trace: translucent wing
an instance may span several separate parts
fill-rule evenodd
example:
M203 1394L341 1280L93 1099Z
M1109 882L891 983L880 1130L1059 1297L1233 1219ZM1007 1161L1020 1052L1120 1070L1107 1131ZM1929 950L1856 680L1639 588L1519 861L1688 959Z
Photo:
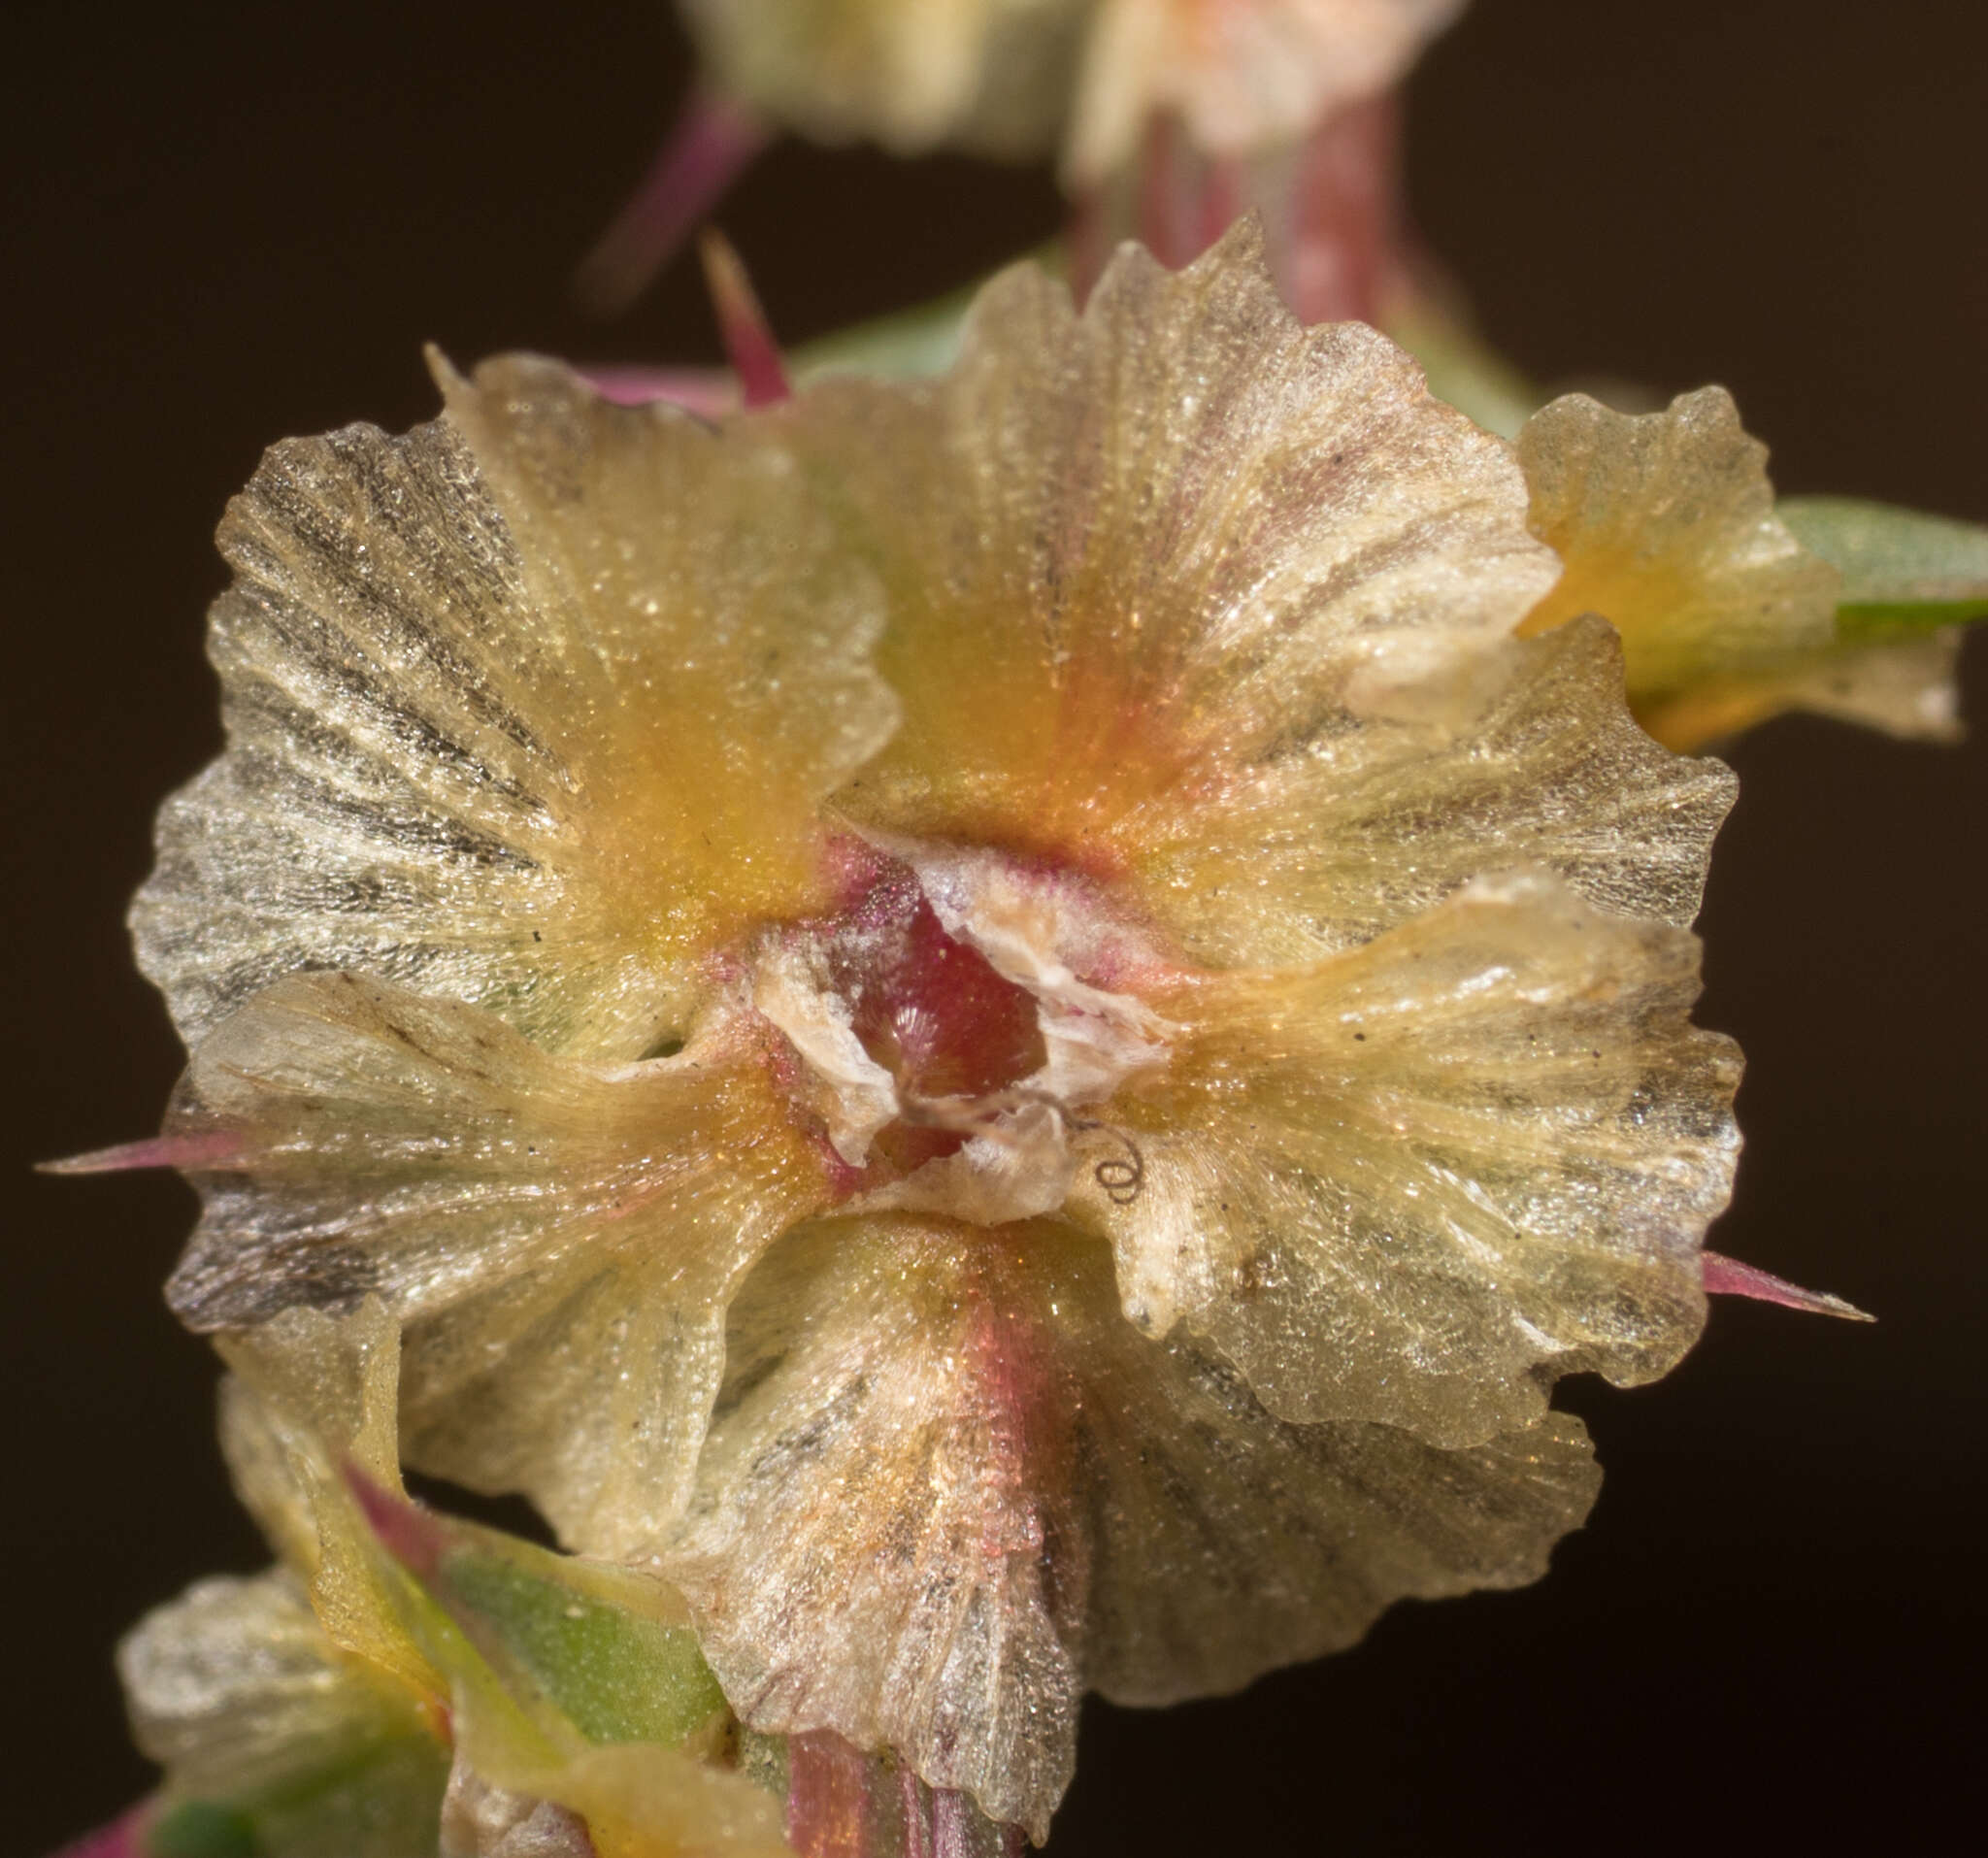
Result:
M863 663L878 619L874 587L802 500L785 453L751 434L716 434L670 408L612 408L557 364L518 358L485 366L471 383L447 374L448 416L396 440L365 426L275 447L222 523L219 543L237 577L212 612L210 650L223 682L228 751L163 811L157 868L134 908L139 953L190 1040L271 980L302 969L352 970L487 1005L541 1044L631 1059L684 1025L700 990L694 958L737 923L820 905L814 803L888 733L891 703Z
M1264 1670L1351 1642L1392 1599L1524 1581L1541 1573L1548 1545L1584 1514L1596 1477L1577 1425L1556 1417L1524 1436L1455 1454L1376 1426L1289 1427L1270 1418L1235 1375L1188 1342L1147 1344L1119 1316L1105 1248L1051 1221L986 1230L913 1218L824 1222L794 1234L767 1258L735 1310L729 1371L690 1511L665 1567L690 1597L707 1655L745 1720L774 1733L831 1728L862 1747L894 1746L929 1785L970 1791L991 1816L1024 1824L1040 1840L1072 1771L1077 1703L1091 1684L1130 1701L1156 1701L1235 1687Z
M1730 393L1716 386L1680 396L1662 414L1619 415L1585 395L1566 395L1533 415L1517 440L1530 490L1532 527L1563 556L1565 576L1524 622L1533 635L1583 614L1603 614L1624 637L1630 701L1661 739L1682 748L1705 738L1666 713L1681 702L1688 710L1707 686L1778 675L1832 647L1840 575L1800 544L1775 515L1765 447L1745 433Z
M1956 626L1882 644L1841 645L1798 654L1773 665L1709 676L1671 694L1646 711L1645 724L1658 739L1684 748L1724 741L1784 712L1799 711L1829 716L1905 738L1951 743L1963 735L1957 671L1963 632Z
M196 1329L242 1329L297 1304L337 1312L377 1295L406 1330L403 1432L414 1460L483 1487L525 1489L571 1537L608 1554L674 1509L720 1371L724 1304L738 1276L779 1230L822 1201L824 1173L816 1148L786 1121L749 1034L727 1020L674 1058L612 1069L547 1055L486 1012L349 976L307 976L272 986L202 1042L169 1114L169 1131L209 1137L215 1161L192 1171L204 1197L203 1219L168 1289L175 1308Z
M409 1703L332 1648L293 1580L280 1572L253 1577L206 1578L147 1617L119 1645L117 1661L137 1742L145 1753L167 1769L168 1798L202 1799L229 1814L251 1844L307 1858L341 1858L358 1849L381 1858L425 1858L434 1851L447 1761L430 1730Z
M1087 52L1067 165L1075 180L1094 183L1134 154L1141 130L1152 114L1177 112L1199 149L1220 156L1245 156L1303 137L1338 109L1374 94L1399 80L1424 43L1461 11L1460 0L1103 0Z
M845 804L905 831L1008 832L1102 856L1142 796L1187 781L1213 782L1341 702L1359 673L1421 670L1508 631L1552 581L1552 557L1524 534L1521 485L1508 448L1427 396L1416 366L1383 339L1352 324L1302 331L1286 312L1246 225L1185 273L1169 274L1134 247L1122 251L1079 318L1064 287L1026 266L1006 273L978 298L957 365L943 380L914 389L855 381L824 382L794 408L795 439L861 522L892 600L878 665L906 707L903 730Z
M1083 1217L1113 1238L1126 1312L1155 1336L1181 1320L1215 1343L1271 1410L1291 1420L1369 1418L1403 1426L1444 1445L1467 1445L1540 1416L1552 1378L1582 1369L1636 1382L1665 1373L1694 1341L1705 1315L1699 1251L1706 1226L1727 1202L1739 1143L1730 1109L1740 1068L1732 1042L1688 1022L1698 988L1698 944L1683 930L1604 913L1544 875L1484 880L1358 950L1305 968L1205 977L1155 1002L1180 1028L1170 1067L1136 1077L1100 1114L1142 1158L1137 1193L1110 1196L1079 1175Z
M1791 672L1784 680L1760 693L1759 714L1786 708L1832 715L1903 737L1948 742L1960 740L1959 692L1956 678L1963 634L1959 628L1946 628L1923 637L1857 647L1839 647L1824 660Z
M892 833L997 845L1117 879L1199 961L1285 960L1360 941L1489 866L1539 859L1618 908L1694 914L1709 838L1731 796L1723 770L1685 767L1638 737L1623 708L1619 668L1597 636L1557 653L1523 653L1508 638L1553 581L1554 560L1525 534L1522 485L1509 448L1430 398L1412 361L1355 324L1301 330L1287 315L1245 226L1185 273L1170 275L1135 249L1122 254L1079 318L1060 286L1020 269L983 294L953 373L924 388L824 382L791 413L795 443L873 552L892 605L878 662L905 709L901 731L834 801L857 822Z
M316 1620L332 1642L445 1708L448 1685L409 1629L402 1595L345 1483L348 1465L387 1489L399 1491L398 1393L400 1343L397 1323L380 1299L371 1297L338 1319L309 1307L289 1309L248 1332L221 1338L221 1351L234 1371L219 1390L221 1444L236 1490L289 1571L304 1580Z
M867 137L902 154L921 153L944 142L1018 159L1039 155L1051 148L1067 106L1077 39L1089 10L1086 0L682 0L682 12L720 85L739 100L808 135L832 144Z
M1146 893L1193 958L1212 965L1309 960L1405 923L1484 871L1522 862L1546 867L1611 912L1688 925L1700 908L1712 842L1739 789L1723 763L1668 753L1639 728L1623 703L1622 646L1603 620L1584 617L1539 639L1490 648L1432 696L1426 714L1334 719L1263 768L1216 808L1155 803L1140 816Z

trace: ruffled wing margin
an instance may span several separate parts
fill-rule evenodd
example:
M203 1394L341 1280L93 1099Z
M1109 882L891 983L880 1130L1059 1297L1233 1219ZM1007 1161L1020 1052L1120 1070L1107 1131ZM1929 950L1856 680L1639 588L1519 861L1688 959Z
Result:
M480 1488L524 1490L568 1538L607 1555L652 1536L679 1504L722 1366L724 1307L739 1277L779 1232L823 1201L821 1153L786 1121L746 1022L722 1016L678 1057L614 1068L548 1056L489 1013L348 975L296 977L267 990L203 1041L168 1112L168 1138L198 1145L209 1159L189 1169L205 1202L202 1220L168 1288L173 1307L196 1330L243 1330L293 1306L340 1312L377 1296L406 1331L401 1427L411 1460Z
M1613 909L1687 922L1697 910L1710 840L1733 797L1727 771L1664 754L1636 730L1624 708L1619 661L1599 632L1529 652L1508 638L1554 582L1555 557L1527 533L1524 483L1510 448L1430 396L1416 364L1375 332L1352 324L1299 328L1264 266L1256 228L1246 223L1178 275L1128 247L1078 315L1063 287L1025 266L1002 276L978 299L954 370L923 386L824 382L779 418L886 586L892 611L877 661L903 705L903 727L833 802L857 824L889 834L1033 851L1111 881L1196 961L1218 965L1307 959L1399 922L1488 866L1545 863Z
M1080 1175L1078 1216L1112 1238L1126 1313L1153 1336L1184 1321L1237 1364L1269 1409L1289 1420L1381 1419L1453 1447L1537 1420L1553 1377L1585 1369L1630 1383L1664 1374L1695 1341L1706 1311L1699 1252L1706 1227L1728 1200L1740 1142L1731 1110L1740 1065L1732 1042L1688 1021L1699 987L1697 940L1672 925L1611 916L1543 873L1477 880L1436 909L1350 952L1303 968L1202 976L1152 1003L1179 1028L1169 1067L1135 1077L1104 1111L1101 1155L1138 1155L1136 1191L1106 1192Z
M704 1650L743 1719L772 1733L830 1728L861 1747L894 1747L929 1785L969 1791L990 1816L1024 1825L1039 1841L1072 1773L1077 1707L1084 1689L1149 1703L1235 1688L1263 1671L1351 1643L1392 1600L1526 1582L1542 1572L1550 1544L1584 1516L1598 1480L1578 1423L1554 1414L1530 1432L1453 1453L1381 1426L1289 1427L1270 1417L1233 1371L1184 1338L1148 1344L1121 1319L1106 1248L1054 1221L983 1229L912 1218L825 1221L794 1234L765 1260L734 1310L729 1370L687 1518L662 1565L692 1602Z
M791 459L755 431L715 432L671 408L615 409L557 363L515 358L487 364L469 382L442 369L448 415L399 439L363 426L275 447L222 522L218 542L237 578L212 610L209 650L222 680L228 750L161 813L156 868L133 909L139 955L190 1042L270 981L299 970L350 970L486 1005L542 1045L628 1060L683 1032L701 985L693 958L740 923L814 909L826 899L814 806L889 733L893 706L865 662L878 620L876 587L800 494Z
M1955 668L1960 635L1954 630L1876 644L1839 641L1836 614L1845 584L1839 570L1806 547L1776 514L1765 447L1745 433L1731 396L1721 387L1681 395L1663 413L1624 415L1579 394L1558 399L1532 416L1517 442L1530 486L1532 525L1567 561L1565 578L1527 618L1523 630L1533 635L1585 613L1603 614L1623 634L1631 703L1649 733L1673 748L1694 751L1787 710L1812 711L1910 737L1951 741L1958 734Z

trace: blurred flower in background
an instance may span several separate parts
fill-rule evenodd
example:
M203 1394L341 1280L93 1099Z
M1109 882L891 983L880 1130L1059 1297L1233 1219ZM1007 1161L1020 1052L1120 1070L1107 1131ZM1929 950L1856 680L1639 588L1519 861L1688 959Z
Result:
M1271 265L1302 320L1374 319L1400 280L1397 124L1389 95L1424 44L1461 12L1464 0L682 0L682 15L704 57L705 81L640 189L581 269L581 295L604 312L626 306L778 127L830 144L863 139L909 156L942 146L1008 159L1056 159L1073 205L1069 258L1079 297L1089 291L1118 240L1135 237L1170 266L1187 264L1245 212L1262 216Z

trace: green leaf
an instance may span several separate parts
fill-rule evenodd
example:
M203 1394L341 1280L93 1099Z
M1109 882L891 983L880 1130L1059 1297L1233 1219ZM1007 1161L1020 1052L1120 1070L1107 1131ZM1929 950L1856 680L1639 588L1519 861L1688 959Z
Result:
M791 377L798 386L831 375L861 375L889 380L913 380L942 374L956 358L966 318L977 292L976 286L947 294L912 308L853 325L805 344L789 355Z
M724 1699L687 1626L672 1627L585 1591L553 1569L532 1569L511 1554L467 1547L444 1556L435 1582L495 1630L507 1651L590 1743L648 1742L677 1746L725 1708Z
M251 1822L243 1812L225 1803L204 1800L188 1800L169 1808L145 1832L144 1846L152 1858L261 1858L262 1847Z
M986 279L982 278L968 285L905 309L836 330L799 347L788 354L788 372L797 387L826 377L855 375L889 380L919 380L944 373L957 357L968 315ZM1065 267L1061 247L1053 242L1023 255L1055 277L1064 275Z
M293 1773L234 1798L197 1796L172 1801L147 1830L142 1846L149 1858L433 1858L449 1765L448 1753L416 1728L346 1751L330 1762L306 1764Z
M448 1753L412 1723L399 1734L386 1733L369 1745L355 1747L341 1761L244 1796L232 1804L254 1830L257 1851L265 1858L347 1858L358 1852L369 1858L421 1858L434 1851L448 1771ZM201 1858L233 1858L233 1853L209 1850Z
M556 1743L576 1735L586 1743L653 1742L677 1747L726 1710L725 1699L697 1647L682 1598L664 1582L641 1572L557 1554L508 1535L428 1511L348 1472L374 1537L435 1607L508 1704L517 1708ZM469 1661L443 1650L442 1661L463 1676Z
M1845 645L1879 644L1917 632L1988 618L1988 528L1861 500L1828 497L1781 499L1776 514L1804 546L1838 568L1844 580L1838 612L1839 642Z

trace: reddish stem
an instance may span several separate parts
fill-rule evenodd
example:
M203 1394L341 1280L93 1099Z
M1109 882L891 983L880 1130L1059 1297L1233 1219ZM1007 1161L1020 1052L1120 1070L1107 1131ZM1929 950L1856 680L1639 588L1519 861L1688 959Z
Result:
M1282 232L1279 274L1300 321L1375 320L1398 264L1399 109L1395 96L1383 95L1352 106L1328 120L1298 149L1282 205L1288 216Z
M788 1792L785 1823L788 1841L803 1858L876 1858L871 1840L868 1761L857 1749L831 1732L819 1731L794 1736L788 1742Z
M643 291L660 268L770 140L768 129L739 106L723 98L702 93L694 95L656 153L637 189L580 266L574 281L574 295L590 312L606 317L626 309Z
M801 1858L1022 1858L1026 1843L1022 1829L987 1821L964 1793L928 1788L912 1771L879 1756L866 1756L832 1732L816 1731L791 1737L788 1743L787 1839Z
M1210 155L1193 145L1183 122L1172 113L1159 113L1147 123L1132 168L1074 201L1068 248L1074 288L1079 300L1087 296L1119 238L1137 238L1162 262L1177 270L1201 254L1244 212L1261 215L1269 262L1300 321L1375 320L1403 268L1404 236L1399 206L1399 106L1392 94L1365 100L1337 113L1301 141L1238 155Z

